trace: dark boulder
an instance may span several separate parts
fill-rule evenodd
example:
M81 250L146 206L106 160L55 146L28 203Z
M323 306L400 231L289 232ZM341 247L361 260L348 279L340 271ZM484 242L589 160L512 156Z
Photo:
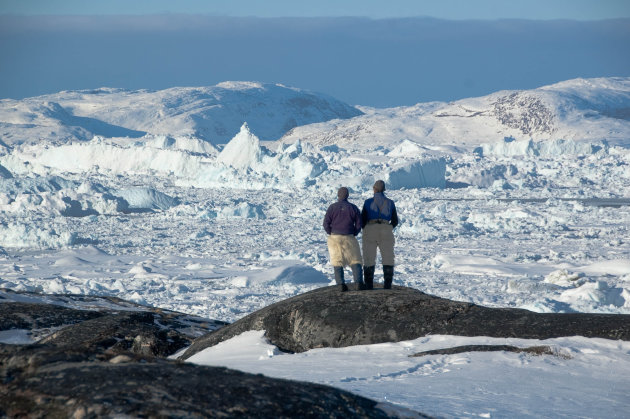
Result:
M58 305L16 302L2 302L0 305L0 330L21 329L40 329L58 327L75 323L94 318L100 317L104 314L97 311L79 310Z
M69 296L40 296L29 294L29 299L40 298L41 303L22 303L7 301L0 303L0 330L21 329L40 329L32 338L45 334L37 343L28 345L0 345L0 417L235 417L362 417L371 418L392 417L396 411L375 401L324 385L278 379L221 368L200 366L163 358L190 344L193 338L225 324L220 322L165 310L141 306L107 297ZM81 304L87 303L95 310L71 309L58 304ZM405 417L427 417L415 412L406 411ZM43 301L53 301L57 304L48 304Z
M107 302L114 305L108 309L90 310L70 308L56 304L38 303L4 302L0 303L0 330L23 329L30 330L31 338L39 344L66 347L80 348L84 351L96 353L107 351L112 354L125 351L165 357L190 344L195 337L216 329L227 323L199 318L181 313L136 305L130 307L125 301L107 298ZM71 302L73 298L83 300L84 296L65 296L64 301ZM96 300L106 297L92 297Z
M425 335L436 334L544 339L556 337L578 335L589 337L630 340L630 315L575 313L536 313L521 309L503 308L487 308L470 303L453 301L425 294L415 289L395 286L391 290L351 291L342 293L336 285L317 289L271 305L249 315L230 325L197 339L181 358L186 359L200 351L249 330L265 330L267 338L280 349L287 352L300 352L319 347L341 347L416 339Z
M42 301L26 303L10 301L0 302L0 330L22 329L30 331L30 337L37 342L29 345L0 345L0 380L9 381L26 371L33 371L49 364L60 363L108 361L121 355L130 360L151 359L168 356L191 344L194 338L224 325L226 323L139 305L109 297L94 297L75 295L40 295L28 293L27 299ZM86 303L93 309L68 308L66 304L82 305ZM21 298L19 293L6 293L8 297Z
M216 367L207 367L161 360L155 360L143 363L127 362L114 364L101 362L79 363L55 363L24 374L8 383L0 384L0 416L7 417L239 417L335 417L339 418L352 417L379 418L389 417L385 412L377 407L377 402L334 388L316 384L277 379Z
M65 328L42 339L37 343L65 347L83 347L85 351L98 352L107 351L111 353L130 351L140 354L165 357L190 344L191 339L178 331L160 326L156 323L160 320L160 315L150 312L125 312L114 314L109 314L95 319L91 319Z

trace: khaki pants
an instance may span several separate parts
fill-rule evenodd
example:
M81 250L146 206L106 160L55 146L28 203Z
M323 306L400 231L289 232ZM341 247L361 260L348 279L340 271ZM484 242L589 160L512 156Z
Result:
M327 241L331 264L337 267L341 266L343 267L356 264L361 264L361 253L358 241L354 235L346 235L332 234L328 236Z
M393 233L393 227L388 224L367 224L363 230L362 243L364 266L374 266L376 262L376 257L377 247L380 251L383 265L394 265L394 249L395 239Z

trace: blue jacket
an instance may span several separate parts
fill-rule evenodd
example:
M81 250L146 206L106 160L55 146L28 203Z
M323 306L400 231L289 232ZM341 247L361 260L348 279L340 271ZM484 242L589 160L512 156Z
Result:
M360 212L357 206L344 199L337 202L329 206L324 219L323 226L327 234L333 233L346 235L351 234L355 236L361 231L361 219Z
M395 229L398 223L398 219L395 205L393 201L385 196L383 192L374 193L374 197L366 200L364 203L361 215L361 223L363 228L367 225L370 220L382 220L387 223L392 225Z

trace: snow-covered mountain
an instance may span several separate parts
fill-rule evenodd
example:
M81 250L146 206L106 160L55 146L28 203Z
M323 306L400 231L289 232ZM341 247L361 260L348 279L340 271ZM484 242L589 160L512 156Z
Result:
M173 88L160 91L131 91L107 88L85 91L69 91L21 100L0 100L0 147L46 140L57 143L72 140L90 140L95 136L137 138L147 135L166 135L174 137L195 137L215 145L228 143L245 121L260 140L267 141L282 138L282 142L292 143L299 139L321 146L333 144L344 147L364 149L399 144L406 139L432 150L451 150L458 147L468 148L509 138L517 140L539 140L557 139L595 142L605 140L612 144L626 144L630 135L630 77L575 79L526 91L501 91L484 97L465 99L450 103L434 102L390 109L355 108L327 96L280 85L245 82L226 82L210 87L188 88Z
M290 143L298 139L320 145L334 144L344 147L361 149L408 140L432 149L447 150L496 142L508 138L518 140L543 140L556 139L597 142L605 140L612 144L630 144L630 77L616 78L576 79L525 91L501 91L484 97L465 99L450 103L421 103L414 106L385 109L362 109L366 114L347 120L336 120L294 128L283 137L282 141Z
M265 84L249 82L226 82L210 87L174 88L158 91L133 91L105 88L93 90L71 91L19 100L0 100L0 140L8 145L35 142L41 139L57 142L72 140L89 140L95 136L139 138L147 134L196 137L214 144L224 144L235 135L243 123L247 122L261 140L276 140L293 127L333 119L349 118L362 114L359 110L328 96L277 84Z

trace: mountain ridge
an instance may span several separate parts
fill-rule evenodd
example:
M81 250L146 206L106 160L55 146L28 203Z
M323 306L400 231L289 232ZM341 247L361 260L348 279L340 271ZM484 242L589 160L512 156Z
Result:
M371 146L407 140L448 152L463 147L469 150L476 145L501 141L505 138L516 140L552 140L559 139L596 142L606 140L612 144L630 146L630 77L611 77L591 79L574 79L529 90L503 90L485 96L449 102L420 103L412 106L382 109L361 108L365 114L346 121L330 121L292 129L280 141L290 143L298 139L320 145L335 144L350 148Z
M129 90L113 88L102 88L90 90L67 91L20 100L7 99L0 101L0 136L5 142L17 144L34 139L55 139L59 141L88 140L97 135L108 137L140 137L148 133L158 135L193 136L216 145L226 143L237 133L244 122L248 123L262 140L275 140L295 126L337 118L347 118L362 114L359 110L326 95L276 84L266 84L254 82L223 82L215 86L203 87L177 87L161 90Z
M353 107L329 96L279 84L267 84L258 82L228 81L207 87L177 87L161 90L128 90L115 88L69 91L19 100L0 100L0 141L8 145L46 141L59 142L91 140L94 136L136 138L151 135L197 138L215 145L227 144L245 122L260 140L290 143L300 140L320 146L337 145L347 148L367 149L409 141L443 152L465 149L469 151L481 144L497 142L504 139L541 141L558 139L597 142L604 140L614 145L630 146L630 77L606 77L589 79L578 78L529 90L503 90L485 96L449 102L431 102L392 108Z

